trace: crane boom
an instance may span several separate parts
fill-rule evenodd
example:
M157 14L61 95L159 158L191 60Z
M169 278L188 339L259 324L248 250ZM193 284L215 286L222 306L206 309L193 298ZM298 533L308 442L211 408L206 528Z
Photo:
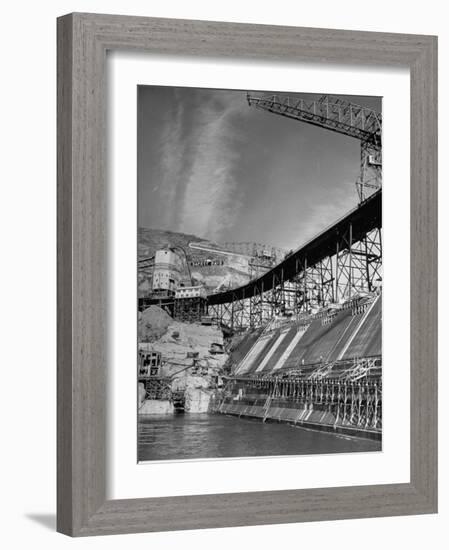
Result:
M323 96L318 100L293 99L288 96L281 96L275 95L262 97L258 97L247 94L249 105L283 116L318 126L362 140L371 142L379 147L381 146L381 115L372 110L340 99L327 96Z
M247 93L247 100L249 105L272 113L340 133L359 140L361 144L361 155L360 176L356 183L360 201L366 199L365 188L376 190L381 187L382 116L374 110L340 99L325 95L316 100L310 100L277 95L257 96Z

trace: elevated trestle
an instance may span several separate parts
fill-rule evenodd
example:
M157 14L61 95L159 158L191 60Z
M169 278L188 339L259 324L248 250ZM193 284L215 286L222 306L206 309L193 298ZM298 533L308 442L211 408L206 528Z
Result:
M233 330L259 327L277 315L299 316L330 305L341 303L355 296L372 292L382 285L382 218L381 214L382 194L380 189L339 220L302 246L288 254L281 262L261 276L240 287L217 293L208 294L201 306L195 305L195 315L190 317L184 303L181 308L174 296L139 298L139 310L154 304L169 310L174 317L181 310L183 319L199 320L202 315L210 316L218 324Z
M307 243L288 255L282 262L260 277L241 287L208 296L208 314L216 319L221 323L234 329L262 326L275 315L298 315L312 312L316 309L335 303L340 303L357 295L371 292L381 286L382 274L381 204L382 194L380 189L360 205Z

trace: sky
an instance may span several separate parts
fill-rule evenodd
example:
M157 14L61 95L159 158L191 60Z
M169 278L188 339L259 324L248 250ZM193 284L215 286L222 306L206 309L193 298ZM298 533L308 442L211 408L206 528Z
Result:
M296 248L357 205L356 181L360 168L360 143L356 139L251 107L247 104L246 91L147 86L138 86L138 226L182 232L217 242L256 242L289 250ZM381 97L336 96L375 110L381 113ZM292 94L288 96L314 98L311 94ZM275 92L253 92L259 96Z

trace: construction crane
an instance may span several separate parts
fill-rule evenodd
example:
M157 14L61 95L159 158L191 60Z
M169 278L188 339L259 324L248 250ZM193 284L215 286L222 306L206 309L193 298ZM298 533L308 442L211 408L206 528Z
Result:
M360 168L360 175L356 182L356 188L361 203L370 193L381 188L382 182L382 118L380 114L373 110L344 100L326 95L316 100L309 100L295 97L274 95L258 97L247 92L247 100L249 105L279 115L310 124L360 140L361 145Z

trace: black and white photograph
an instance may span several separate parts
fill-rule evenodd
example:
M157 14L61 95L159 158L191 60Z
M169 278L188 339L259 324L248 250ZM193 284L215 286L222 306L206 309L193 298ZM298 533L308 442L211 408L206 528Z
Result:
M137 315L138 319L137 366L137 461L215 459L382 451L382 97L333 95L331 87L321 93L188 88L138 85L137 121L138 215Z
M444 336L448 331L449 292L445 291L449 196L444 159L449 145L449 109L437 107L449 92L449 36L445 4L435 0L410 6L383 0L372 3L323 1L318 5L262 0L241 2L60 0L47 2L8 2L3 9L2 164L2 347L2 538L5 548L59 550L116 550L149 547L153 550L273 550L284 544L319 550L388 549L397 541L407 550L444 547L449 518L449 478L443 465L449 460L449 410L444 401L446 378ZM33 352L30 369L20 358L24 348Z

